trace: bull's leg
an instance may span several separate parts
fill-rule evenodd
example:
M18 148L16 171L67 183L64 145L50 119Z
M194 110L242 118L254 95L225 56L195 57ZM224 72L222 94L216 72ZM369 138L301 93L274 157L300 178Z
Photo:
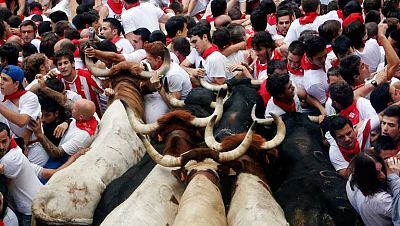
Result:
M190 182L181 198L179 207L178 214L175 219L174 226L185 226L189 225L194 226L222 226L227 225L226 219L225 210L222 198L219 188L205 176L200 174L195 176Z
M267 184L258 177L248 173L240 173L237 178L236 187L230 205L229 211L227 217L228 225L233 226L244 226L253 225L258 226L262 225L271 226L283 226L289 225L285 218L283 210L272 196L272 195Z

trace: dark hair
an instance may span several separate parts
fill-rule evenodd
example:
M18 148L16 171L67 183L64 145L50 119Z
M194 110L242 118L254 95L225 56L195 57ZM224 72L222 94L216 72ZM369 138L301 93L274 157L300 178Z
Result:
M62 49L58 50L60 51L55 52L54 57L54 64L57 65L58 61L59 60L63 57L67 57L68 59L71 63L75 62L74 60L74 56L72 52L68 50Z
M358 49L364 47L363 38L364 37L366 32L365 25L358 20L355 21L351 23L343 29L343 34L350 38L352 45L355 49Z
M139 28L133 31L131 32L136 35L141 36L141 40L144 42L150 41L149 40L151 33L147 28Z
M349 84L353 86L355 83L355 81L354 76L359 75L359 67L361 62L361 58L359 56L355 55L350 55L345 57L340 60L340 73L344 80Z
M116 45L110 40L106 39L102 41L101 41L97 46L100 51L114 52L117 53L117 49Z
M400 20L400 9L398 8L390 10L387 14L387 18L396 18L394 19Z
M34 22L41 22L39 23L43 22L43 19L42 15L36 15L38 14L34 15L31 17L31 20Z
M196 22L193 17L188 16L184 16L185 19L187 24L187 29L190 30L196 25Z
M388 107L384 110L383 111L382 115L384 116L393 117L397 117L398 119L398 123L400 126L400 106L396 105L392 105Z
M70 26L69 22L67 21L58 21L54 26L53 28L55 33L59 37L64 37L64 33L65 29L69 28Z
M365 17L365 23L366 25L371 22L373 22L377 24L379 24L381 20L380 13L381 12L374 10L372 10L368 12ZM368 25L367 27L367 32L368 30Z
M3 44L5 45L0 46L0 58L7 61L7 64L12 65L18 65L18 62L19 52L17 48L14 44L8 43Z
M5 130L6 130L8 138L9 136L10 138L10 129L9 128L5 123L1 122L0 123L0 132L1 132Z
M383 182L380 181L377 176L376 163L380 163L382 166L382 170L386 177L386 165L383 159L378 155L374 153L368 153L361 151L358 155L354 157L350 164L349 168L351 169L352 175L350 181L350 186L353 191L356 185L362 193L366 196L372 195L378 192L383 191L387 191L387 179Z
M367 13L368 13L373 10L379 12L381 7L381 1L379 0L364 0L363 3L363 8L366 14Z
M50 20L54 23L58 23L56 22L61 21L63 20L68 21L68 17L67 14L63 11L56 11L52 12L49 16Z
M367 32L368 39L372 38L378 34L378 24L374 22L370 22L365 24Z
M27 26L32 26L34 31L36 32L37 31L37 27L35 23L31 20L26 20L22 22L19 27L22 28L20 27Z
M6 20L6 21L11 28L19 28L20 24L21 26L22 21L19 16L13 15Z
M34 1L30 3L29 6L29 10L33 10L35 7L39 9L40 11L44 10L42 9L42 5L38 2Z
M340 73L340 72L339 68L335 67L332 67L328 69L327 74L328 78L330 76L337 76L335 77L341 76Z
M43 94L44 93L39 93L38 96L39 101L41 108L42 111L50 112L54 113L58 111L59 117L60 118L65 118L65 109L56 101L52 98Z
M230 42L234 44L244 41L245 41L245 36L246 32L245 28L241 25L232 23L233 24L228 25L227 28L229 32Z
M43 33L50 32L52 31L51 22L49 21L45 21L41 23L38 27L38 32L39 36L42 36Z
M281 17L285 16L289 16L289 19L291 19L292 13L291 11L285 9L281 9L277 11L276 14L276 20L278 23L278 19Z
M175 37L178 31L183 31L185 23L186 25L187 23L184 17L182 16L173 16L172 18L171 16L165 24L165 28L167 32L168 36L172 38Z
M62 93L65 89L64 83L60 80L56 78L50 77L48 78L47 78L45 82L47 87L49 87L51 89L60 93Z
M80 39L80 33L75 29L71 27L69 27L64 30L64 37L71 40L78 39Z
M328 20L323 23L323 24L319 26L318 31L320 36L324 39L327 44L332 44L332 42L339 34L339 32L341 28L341 24L339 21L333 20Z
M267 90L271 95L272 97L276 98L283 93L284 93L285 87L286 84L290 81L289 76L287 73L285 74L274 74L268 78L268 81L266 86Z
M389 89L390 89L390 84L388 83L385 83L381 84L372 91L370 95L370 100L371 104L377 113L379 113L385 109L389 104L391 102L393 102Z
M228 16L233 20L239 20L241 18L242 14L240 10L238 10L240 9L236 7L232 7L228 12Z
M342 36L338 36L333 42L332 45L332 49L336 56L337 56L340 58L346 55L351 47L351 41L347 36L341 35Z
M188 56L190 53L190 44L188 40L186 38L182 37L175 37L174 39L173 37L172 43L173 49L177 51L181 54L185 56Z
M255 32L265 31L267 26L266 15L266 13L259 9L255 9L251 14L250 18L251 22L253 28Z
M182 14L183 12L183 5L178 1L173 1L169 6L169 8L173 10L176 15L178 14Z
M162 31L158 30L156 30L152 32L150 36L149 41L150 42L160 41L161 42L165 45L166 45L166 39L165 35Z
M1 8L0 9L0 19L2 20L6 20L6 19L11 17L13 15L10 9L6 8L7 7L3 7Z
M351 127L353 127L353 125L349 118L348 118L344 116L338 115L339 116L334 116L329 118L329 131L332 137L335 138L336 138L336 131L344 128L347 124Z
M225 12L227 8L227 2L224 0L213 0L211 3L211 12L214 18L219 16L225 14Z
M398 29L393 31L389 34L389 35L391 39L395 41L396 42L395 45L396 48L400 48L400 30Z
M191 37L192 36L197 36L201 38L202 40L203 36L203 35L207 35L207 38L209 42L213 42L212 41L210 34L210 29L204 25L198 24L192 28L189 33Z
M379 155L380 155L383 150L391 150L396 149L397 145L393 138L389 136L388 136L380 135L376 141L375 141L373 145L375 153Z
M86 25L85 20L83 16L83 14L79 14L74 17L73 16L72 23L75 27L77 30L81 30L86 28Z
M122 25L120 21L118 19L112 18L106 18L102 21L105 22L111 23L110 24L111 29L117 29L117 33L119 37L123 31Z
M22 46L22 54L23 58L25 58L33 54L38 53L37 48L31 43L27 43Z
M273 0L262 0L264 1L260 1L259 7L259 11L260 9L265 15L275 13L276 11L276 6Z
M281 60L277 60L273 59L275 60L271 60L268 62L267 73L269 75L271 75L277 73L274 71L278 69L285 70L287 69L287 65L286 61Z
M79 15L77 14L82 14L86 12L88 12L92 10L94 5L94 1L90 3L80 4L79 5L76 9L76 14Z
M305 52L305 47L303 43L299 41L295 40L297 41L294 41L290 44L288 48L288 52L292 53L294 55L299 56L303 56Z
M40 71L40 66L45 64L46 56L45 58L44 54L38 53L34 54L32 54L32 55L24 59L22 63L21 67L25 73L25 77L29 83L33 81L35 79L36 73L37 75Z
M362 14L362 8L359 2L355 0L352 0L345 5L343 9L343 15L345 18L349 16L350 14L354 13L358 13Z
M381 11L384 16L387 17L388 17L388 13L394 9L398 8L399 4L399 1L395 0L388 0L383 2L383 6Z
M329 2L327 6L327 12L334 11L334 10L338 10L339 8L338 2L335 0L333 0Z
M90 10L92 11L86 12L82 14L84 19L85 19L85 24L91 26L92 26L93 23L99 20L100 17L99 16L98 12L94 10Z
M252 40L252 45L253 49L257 49L263 47L267 49L269 49L274 50L276 47L274 40L272 38L271 34L265 31L260 31L255 34Z
M58 41L59 40L55 33L51 32L47 32L42 35L42 39L40 45L40 52L45 54L47 57L52 59L54 56L54 46Z
M223 50L229 43L230 39L230 35L228 29L224 27L218 27L214 32L212 38L212 42L216 45L217 45L220 50Z
M353 103L354 99L354 94L351 86L349 85L344 81L340 81L334 83L329 86L329 91L332 101L335 101L340 104L343 109L348 107Z
M317 10L319 5L320 5L320 0L302 0L301 3L302 8L305 13L313 12L317 12L315 11Z
M322 37L318 36L313 36L311 37L305 41L305 51L308 57L312 58L313 57L319 53L320 53L326 49L326 45L325 41Z
M298 40L299 41L305 43L306 41L314 36L318 36L318 32L314 30L305 30L301 32L299 37Z

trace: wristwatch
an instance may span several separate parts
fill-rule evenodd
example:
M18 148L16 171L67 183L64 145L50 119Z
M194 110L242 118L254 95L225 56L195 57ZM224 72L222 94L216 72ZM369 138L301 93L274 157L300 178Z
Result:
M378 85L376 81L377 80L371 80L371 84L375 87L379 86Z

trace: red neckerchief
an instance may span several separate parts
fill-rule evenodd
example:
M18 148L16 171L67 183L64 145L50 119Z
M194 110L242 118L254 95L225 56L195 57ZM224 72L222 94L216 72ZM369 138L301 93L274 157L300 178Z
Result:
M107 3L111 10L116 14L121 14L123 9L123 5L122 1L116 2L118 3L111 1L113 0L107 0Z
M366 125L363 131L362 144L360 148L358 140L356 137L354 148L350 149L347 149L339 145L338 144L339 149L346 161L350 162L354 156L361 152L359 151L364 149L369 137L371 130L370 120L368 120Z
M288 63L287 66L287 70L292 74L296 76L302 76L304 75L304 71L302 67L300 65L300 67L296 69L292 69Z
M210 15L208 15L206 16L206 20L210 23L214 21L215 21L215 19L211 13Z
M275 48L272 54L271 60L282 60L283 58L283 57L279 51L278 52L278 48Z
M296 105L294 100L292 100L289 104L278 100L274 98L273 101L275 105L279 107L284 111L287 113L290 112L296 112Z
M319 70L321 69L325 71L325 68L323 67L321 67L312 63L308 58L306 54L304 54L304 56L302 58L301 63L301 67L305 70Z
M264 103L264 107L266 107L267 104L271 97L270 93L269 93L266 88L267 82L267 78L260 86L260 90L259 88L258 93L262 98Z
M96 131L98 123L95 117L93 115L89 120L85 120L79 121L81 122L76 121L76 126L80 129L85 131L89 133L90 136L92 136Z
M73 53L74 58L79 58L80 57L80 53L78 48L77 47Z
M205 61L207 57L212 54L212 53L217 51L218 52L220 51L218 47L216 45L212 44L210 47L203 51L203 54L202 52L201 56Z
M311 13L306 13L304 16L299 19L299 23L302 25L304 25L308 24L313 23L317 16L318 18L319 14L315 12L309 12Z
M11 138L8 150L9 150L13 149L17 147L17 145L16 141L12 138Z
M5 226L5 222L4 224L3 219L0 219L0 226Z
M267 16L267 23L272 26L272 25L276 25L276 13L272 13L268 15Z
M14 99L18 99L19 98L27 92L26 90L22 89L18 89L17 91L9 95L5 95L3 101L4 103L6 100L10 100L10 101Z
M260 73L261 72L265 70L267 70L267 63L265 64L261 64L259 60L258 58L255 63L256 71L256 75L255 73L257 80Z
M130 6L126 6L126 8L127 10L138 6L140 5L140 2L139 1L133 4L128 5Z
M30 12L30 15L42 15L43 14L42 9L41 11L38 7L34 7Z
M352 101L354 102L349 106L346 108L341 110L338 114L339 115L347 117L353 124L353 125L357 125L359 123L360 119L360 115L359 111L356 106L356 101Z
M343 22L344 19L343 12L344 11L340 10L335 11L337 12L338 18L342 20Z
M166 44L167 46L174 40L172 38L167 35L166 38Z
M332 67L337 68L339 67L340 63L341 62L337 59L333 59L332 61L331 59L331 63Z
M332 46L331 45L327 45L326 50L327 54L329 54L332 50Z
M361 14L359 13L353 13L351 14L343 20L342 25L342 27L346 27L353 22L357 20L358 20L362 23L364 23L364 20Z
M112 41L112 43L116 44L120 39L121 41L121 37L119 36L114 37L111 41Z

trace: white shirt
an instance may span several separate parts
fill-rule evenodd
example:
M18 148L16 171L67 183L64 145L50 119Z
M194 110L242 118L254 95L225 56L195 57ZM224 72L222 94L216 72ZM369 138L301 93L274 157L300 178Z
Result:
M244 55L244 50L240 50L232 54L227 57L228 60L231 65L242 64L240 63L245 62Z
M177 64L173 62L171 62L169 71L166 73L166 77L168 82L169 92L181 92L181 100L185 100L192 88L192 85L188 73Z
M379 44L377 43L376 39L370 39L366 41L365 46L362 52L355 50L355 55L357 55L361 58L362 62L363 62L369 66L369 72L376 72L377 68L380 63L381 55Z
M156 31L154 30L159 30L159 19L163 16L164 12L159 8L150 3L146 2L141 2L139 6L134 7L123 12L122 11L121 18L123 27L126 34L135 30L142 27L147 28L151 32Z
M357 186L353 186L354 192L350 187L350 178L346 185L346 190L348 199L353 207L360 215L363 221L366 226L389 226L393 225L391 218L392 214L392 203L393 199L391 195L385 191L379 192L369 196L364 196Z
M299 19L295 19L291 24L285 37L284 42L289 46L293 41L298 40L302 31L307 30L315 30L313 26L313 23L311 23L303 25L300 24Z
M273 117L269 114L272 113L273 113L280 116L286 113L283 109L276 105L273 101L273 97L271 97L268 102L265 111L265 115L264 113L265 118L268 118ZM300 101L297 95L295 95L294 98L295 103L296 107L296 112L302 112L301 105Z
M123 54L128 54L134 52L134 49L132 45L129 41L130 40L124 39L126 38L122 38L115 43L115 44L117 48L117 51Z
M103 5L108 8L108 13L107 18L114 18L120 21L121 23L121 14L118 14L114 12L108 4L107 2ZM125 11L125 7L123 7L122 10L123 13Z
M319 26L326 22L326 21L330 20L334 20L339 21L342 25L342 19L340 19L338 15L336 10L332 10L334 11L331 11L326 14L319 16L314 20L313 25L313 30L319 31L318 30Z
M66 132L60 141L59 146L59 148L62 148L68 155L72 155L74 154L81 149L89 147L92 141L92 137L90 136L88 132L80 129L76 126L76 121L77 120L73 119L69 126L68 130Z
M356 107L357 108L360 114L360 121L363 121L369 118L375 117L377 114L375 110L372 106L369 100L365 98L361 97L357 98ZM332 99L330 98L329 97L325 105L325 108L328 116L336 115L337 113L335 109L333 108L332 103Z
M143 49L139 49L135 51L130 53L124 54L123 55L126 61L130 62L139 63L144 59L146 58L146 51Z
M304 75L302 80L303 84L302 84L307 93L315 98L323 105L326 101L327 97L327 93L329 86L327 80L328 80L327 75L322 69L318 69L320 70L304 70Z
M32 201L43 186L37 177L30 163L19 147L9 150L0 160L0 164L4 164L4 174L6 177L11 179L10 183L8 187L11 195L16 205L17 210L21 213L27 215L31 215L31 211Z

